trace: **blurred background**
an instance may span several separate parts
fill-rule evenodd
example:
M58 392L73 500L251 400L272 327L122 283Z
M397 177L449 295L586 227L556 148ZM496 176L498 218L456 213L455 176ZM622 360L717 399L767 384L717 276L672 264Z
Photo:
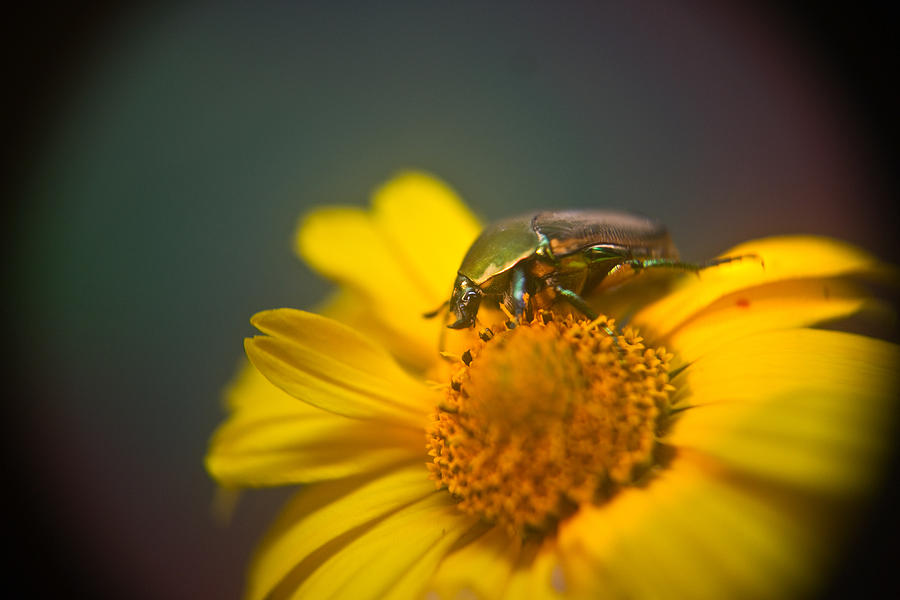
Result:
M702 260L750 237L798 231L848 239L887 259L897 260L895 142L896 58L887 41L897 23L863 1L852 10L776 3L622 2L577 3L229 2L46 7L25 12L7 21L5 150L4 273L11 391L5 403L3 512L9 525L9 580L26 585L27 597L65 593L104 598L237 598L251 549L286 495L282 490L246 493L228 526L215 523L211 509L215 487L201 466L209 436L222 418L221 391L240 360L250 314L267 307L313 307L330 289L293 256L290 242L299 215L316 204L366 204L371 189L401 168L425 169L447 180L485 220L542 207L605 206L637 209L666 221L684 257ZM896 488L886 486L834 578L835 597L862 580L876 582L892 569L892 559L873 550L896 534Z

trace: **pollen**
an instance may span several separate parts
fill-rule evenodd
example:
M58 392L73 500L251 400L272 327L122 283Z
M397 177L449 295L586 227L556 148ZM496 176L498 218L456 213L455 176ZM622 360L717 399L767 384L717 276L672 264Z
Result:
M603 503L623 487L637 483L656 463L657 438L670 412L670 397L674 389L668 375L671 356L663 348L646 347L642 338L632 328L613 334L616 325L603 317L592 321L558 318L543 313L532 322L488 336L483 336L466 352L468 360L460 362L428 429L429 470L438 487L447 489L463 511L506 528L511 534L523 536L548 532L581 505Z

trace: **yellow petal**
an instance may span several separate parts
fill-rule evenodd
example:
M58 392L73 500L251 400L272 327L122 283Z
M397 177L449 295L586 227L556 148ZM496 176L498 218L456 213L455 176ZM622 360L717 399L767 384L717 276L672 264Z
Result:
M762 597L796 597L799 591L808 585L809 572L818 559L812 554L816 549L809 539L810 530L799 527L801 515L793 514L754 490L749 492L709 478L691 479L680 477L665 482L671 487L660 486L651 490L657 511L653 520L653 531L649 535L657 540L666 540L670 550L681 552L679 568L683 577L678 588L683 598ZM828 538L820 531L819 544L825 544Z
M440 565L429 587L440 598L452 599L464 597L487 598L500 598L505 590L511 572L519 556L522 543L519 539L512 538L501 528L493 527L488 531L447 557Z
M432 392L406 374L384 350L348 327L325 317L291 309L279 309L258 313L250 322L269 336L259 336L246 340L245 347L251 362L273 383L294 397L325 410L351 418L368 419L372 418L418 427L424 423L425 416L433 405Z
M570 580L585 598L591 595L604 598L663 597L663 591L677 585L684 585L680 568L678 541L653 536L648 523L652 523L656 514L656 506L652 496L643 489L630 488L623 490L602 506L584 507L569 521L562 524L560 532L560 551ZM648 562L655 565L653 569L646 571ZM661 481L654 481L649 485L661 485Z
M262 413L278 414L287 409L306 410L311 411L318 410L289 395L269 381L254 367L243 358L234 376L225 391L226 406L229 413L234 413L248 409Z
M371 339L376 340L402 365L413 372L422 373L429 369L435 361L435 357L440 350L438 341L444 325L439 319L432 322L436 328L433 339L424 344L411 340L408 334L391 328L382 318L372 314L372 304L354 291L347 288L343 288L338 291L315 312L346 324Z
M228 394L234 412L214 435L206 461L207 470L223 485L231 487L277 485L329 479L370 472L422 459L422 433L416 429L349 419L321 410L294 398L272 384L248 364Z
M404 592L414 592L404 597L420 597L432 572L451 546L474 525L475 519L463 515L454 505L448 494L437 492L386 517L330 557L303 582L292 598L330 598L379 599L387 597L401 597Z
M555 542L548 538L542 545L535 542L527 542L523 548L507 582L506 590L502 597L507 600L558 600L565 596L566 583L562 577Z
M897 393L900 352L896 345L842 332L811 330L788 330L751 335L702 356L673 381L684 393L675 399L691 407L681 413L664 441L675 446L696 449L735 468L787 484L839 491L856 489L868 483L877 470L894 413L892 405Z
M687 274L679 279L671 293L641 310L633 317L632 324L644 331L651 332L658 339L672 331L691 316L724 296L763 284L795 279L824 279L850 275L875 275L883 268L874 257L848 244L827 238L808 236L787 236L762 239L739 245L726 252L721 256L757 255L759 260L751 258L705 269L696 274Z
M314 269L352 291L368 318L380 322L379 330L386 332L386 339L402 340L407 352L415 357L413 363L425 368L438 351L438 340L443 324L440 319L423 319L423 313L433 310L448 299L456 272L467 248L479 231L477 222L449 188L439 181L423 174L409 173L398 176L375 193L372 213L353 208L329 208L313 211L302 220L297 237L297 251Z
M300 230L301 253L308 263L321 274L337 282L351 291L360 299L365 310L379 320L395 335L404 338L420 355L435 352L440 325L439 321L422 319L422 314L435 308L440 300L418 286L382 235L376 229L369 214L361 209L341 208L319 209L307 216Z
M724 296L689 318L668 334L665 345L677 350L680 361L688 362L718 346L727 344L736 339L757 332L809 326L846 317L864 310L874 313L880 311L882 317L888 314L884 307L871 299L858 286L842 280L803 279L778 282L746 289Z
M417 465L404 468L371 480L357 477L315 484L301 491L282 513L259 548L251 566L247 597L251 600L259 600L268 596L278 585L290 592L297 588L307 576L323 563L332 553L339 552L343 545L367 531L366 526L416 501L435 495L433 482L429 480L424 466Z
M418 558L412 566L406 569L399 580L392 584L389 592L382 597L386 600L405 600L411 598L421 598L435 571L448 554L458 544L460 539L466 537L467 532L477 527L473 520L465 519L455 512L455 507L447 507L437 515L435 519L444 519L448 514L455 525L451 535L446 535L442 529L442 537L422 554Z
M677 460L643 488L625 490L606 505L584 509L564 526L560 539L561 555L572 573L573 580L585 591L585 597L595 597L628 598L641 597L674 599L792 597L807 585L811 568L819 558L811 554L814 548L808 535L818 523L804 522L802 514L762 493L732 485L713 474L701 471L682 458Z
M377 227L409 271L415 283L426 291L438 303L447 299L455 276L464 255L482 228L453 191L445 183L423 173L407 172L396 177L377 190L373 198L373 219Z

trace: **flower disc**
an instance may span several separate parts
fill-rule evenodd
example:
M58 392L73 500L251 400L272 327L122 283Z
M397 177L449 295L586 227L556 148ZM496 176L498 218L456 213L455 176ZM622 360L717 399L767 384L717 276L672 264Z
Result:
M633 483L655 463L656 437L663 420L669 413L669 398L674 389L669 383L669 356L664 349L648 348L631 328L614 338L605 318L589 321L570 318L553 320L543 314L530 323L483 337L481 342L463 355L463 361L452 377L445 401L439 406L428 436L431 474L439 486L447 488L463 511L482 517L520 535L546 531L581 504L603 502L621 486Z

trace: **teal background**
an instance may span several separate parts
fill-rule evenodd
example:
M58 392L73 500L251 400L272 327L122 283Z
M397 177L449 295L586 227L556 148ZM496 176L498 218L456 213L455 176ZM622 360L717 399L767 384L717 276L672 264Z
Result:
M252 313L272 306L312 307L331 289L293 256L290 243L298 217L312 206L337 203L365 205L371 189L402 168L425 169L447 180L485 220L541 207L604 206L637 209L666 221L684 257L702 260L750 237L797 232L827 234L855 242L885 257L896 253L885 159L870 137L872 124L832 62L783 16L770 10L716 2L526 3L285 3L195 3L127 11L99 35L35 140L36 156L21 168L22 200L10 226L10 320L26 402L12 413L16 461L25 474L36 526L76 576L99 594L133 598L237 597L249 552L284 496L281 492L246 493L229 526L217 525L210 515L214 486L201 467L208 439L221 417L221 390L239 362Z

